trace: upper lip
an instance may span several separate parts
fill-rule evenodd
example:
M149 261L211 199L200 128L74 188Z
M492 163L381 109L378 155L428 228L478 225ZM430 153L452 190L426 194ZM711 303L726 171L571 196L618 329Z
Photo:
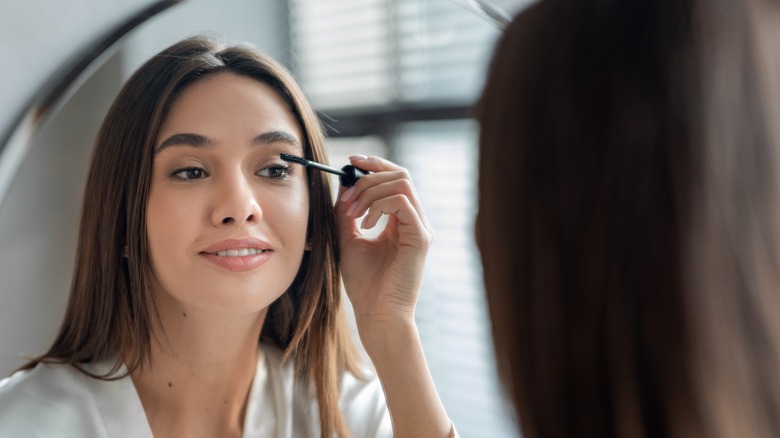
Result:
M201 250L202 253L215 253L222 251L254 248L260 250L272 250L271 246L269 243L257 238L242 238L240 239L227 239L220 241Z

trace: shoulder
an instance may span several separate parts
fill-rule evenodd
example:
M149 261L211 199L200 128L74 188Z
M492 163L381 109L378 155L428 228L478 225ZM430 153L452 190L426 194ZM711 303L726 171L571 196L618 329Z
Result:
M361 370L361 375L357 376L349 372L344 372L341 376L339 384L340 388L340 403L343 410L351 409L357 406L364 407L370 406L379 411L386 411L385 397L380 383L373 369L363 366ZM297 379L294 374L295 364L292 358L283 363L282 360L283 354L278 347L261 344L262 353L265 357L265 362L273 374L279 377L284 381L291 381ZM294 382L298 392L297 397L313 397L311 389L299 382Z
M342 373L339 384L340 392L339 405L353 436L368 437L392 437L392 428L383 390L375 372L368 367L364 367L360 377L348 372ZM297 381L294 371L295 365L292 359L282 363L282 353L277 347L260 344L268 369L268 378L272 381L268 388L283 393L281 397L277 395L275 399L285 405L284 407L277 406L276 411L280 418L284 418L285 414L279 415L280 411L291 411L291 417L296 417L299 421L306 417L309 427L318 430L319 421L316 406L316 399L310 385Z
M0 436L63 436L63 431L82 429L78 427L84 420L83 409L89 405L90 396L87 383L88 377L69 365L38 364L35 368L17 372L0 382Z
M0 382L0 437L12 436L37 437L96 437L119 436L152 437L145 415L130 378L123 376L125 368L121 366L115 380L103 380L91 377L71 365L61 364L39 364L32 369L18 372ZM97 375L109 375L116 360L107 360L102 362L85 364L84 369Z
M355 407L360 407L365 408L370 407L378 412L383 412L387 410L384 393L378 377L373 369L366 367L362 367L360 376L346 371L341 377L340 388L340 401L343 409L351 409Z
M342 376L340 386L340 406L347 422L354 436L375 437L392 436L392 427L384 393L380 382L373 369L367 367L363 367L360 377L346 371Z

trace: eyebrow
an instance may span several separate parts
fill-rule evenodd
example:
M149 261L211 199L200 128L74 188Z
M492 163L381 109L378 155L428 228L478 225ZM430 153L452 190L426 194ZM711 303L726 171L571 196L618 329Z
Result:
M264 145L274 143L286 143L295 146L302 146L296 137L287 131L281 130L273 130L260 134L253 139L252 143L258 145Z
M193 133L178 133L169 137L165 140L155 149L154 154L156 155L166 148L173 146L212 147L217 144L216 140L210 137ZM294 135L287 131L281 130L271 130L258 135L251 140L252 145L264 145L276 143L285 143L291 146L301 146L300 142Z

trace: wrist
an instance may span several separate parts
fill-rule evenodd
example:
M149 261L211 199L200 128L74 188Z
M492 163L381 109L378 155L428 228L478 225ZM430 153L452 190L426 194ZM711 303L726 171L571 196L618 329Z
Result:
M415 321L413 316L406 318L387 319L361 318L356 319L359 336L366 352L373 361L380 360L382 356L400 354L402 351L419 342L419 335Z

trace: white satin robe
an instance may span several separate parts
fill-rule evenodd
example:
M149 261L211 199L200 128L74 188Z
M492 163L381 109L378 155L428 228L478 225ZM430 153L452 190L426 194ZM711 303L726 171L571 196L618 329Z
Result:
M0 382L0 437L61 437L65 438L104 437L129 437L152 438L152 434L139 398L130 376L116 381L107 381L91 378L68 365L39 364L34 369L18 372ZM243 437L320 438L320 431L317 407L306 387L295 380L292 360L281 366L281 352L276 348L261 344L257 367L250 393L244 424ZM393 432L381 384L375 376L363 381L347 373L342 377L340 404L349 428L355 438L370 437L391 437ZM88 370L98 374L105 374L113 365L109 362L90 364Z

